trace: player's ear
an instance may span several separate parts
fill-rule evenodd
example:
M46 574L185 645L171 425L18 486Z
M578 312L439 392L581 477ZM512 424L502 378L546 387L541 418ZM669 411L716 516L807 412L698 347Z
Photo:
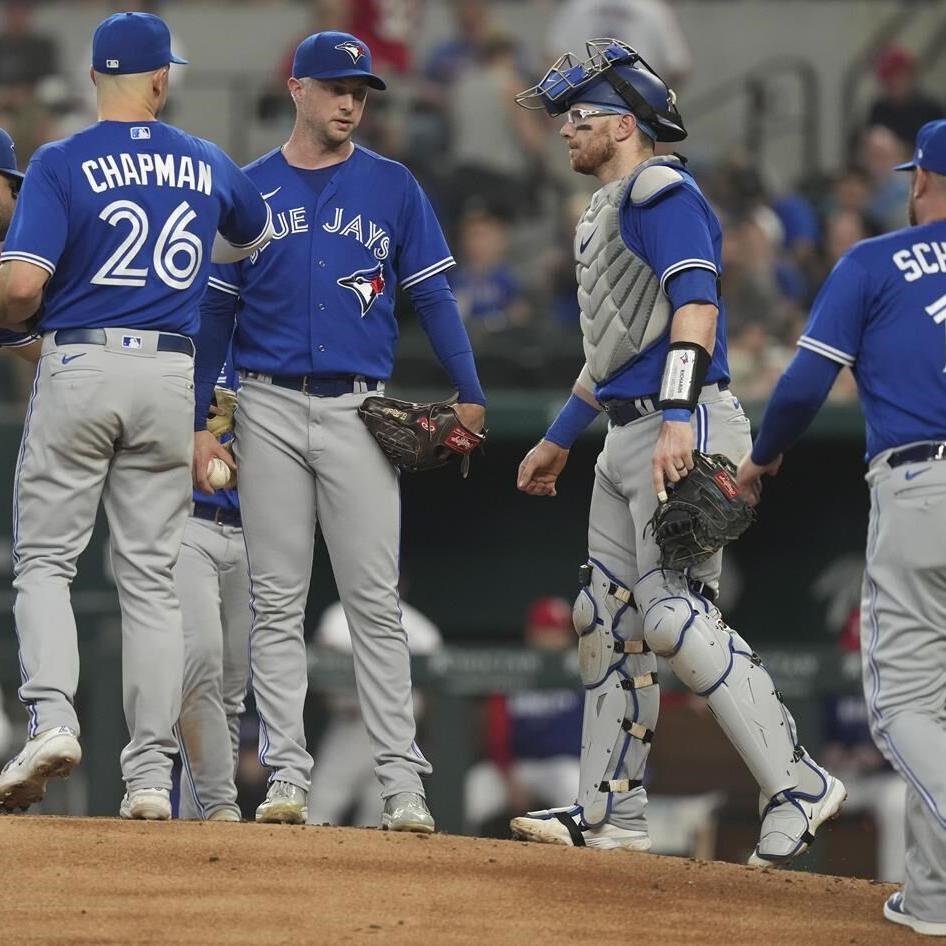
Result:
M96 73L94 67L90 67L89 73L93 86L97 85L96 77Z
M291 97L294 102L297 102L303 88L302 82L297 78L293 77L289 77L287 84Z
M920 167L914 169L914 175L912 185L914 199L922 197L927 191L929 184L929 175L927 171Z

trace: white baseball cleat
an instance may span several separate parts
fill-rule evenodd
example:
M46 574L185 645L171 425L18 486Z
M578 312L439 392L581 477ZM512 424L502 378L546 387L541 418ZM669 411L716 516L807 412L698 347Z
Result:
M748 865L766 867L786 865L807 850L813 842L816 831L825 821L837 817L847 796L846 788L840 780L818 767L823 783L823 789L814 797L795 791L781 792L762 807L762 824L759 842L747 861Z
M232 808L225 807L215 810L206 820L215 822L238 823L242 821L241 814Z
M573 806L526 813L509 821L514 838L540 843L593 848L605 850L650 851L651 841L647 832L620 827L606 822L591 828L582 828L576 808Z
M281 780L276 780L270 785L265 801L258 806L255 816L256 823L306 824L307 819L307 791L291 783Z
M169 790L160 788L144 788L125 792L120 808L120 817L124 819L160 821L170 820L172 815Z
M45 796L47 780L51 778L67 778L82 759L82 752L75 731L63 726L43 732L28 740L21 752L7 763L0 774L0 809L9 810L26 809L32 804L42 801Z
M884 917L890 921L911 928L914 932L924 935L946 937L946 922L937 922L920 920L907 912L904 905L904 896L902 892L895 892L886 900L883 910Z
M422 833L426 834L435 832L435 823L422 794L411 792L400 792L386 798L381 821L382 830Z

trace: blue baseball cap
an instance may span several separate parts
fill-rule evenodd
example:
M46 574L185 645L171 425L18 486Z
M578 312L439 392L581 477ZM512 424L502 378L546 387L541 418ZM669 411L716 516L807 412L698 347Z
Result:
M934 120L923 125L917 134L915 154L911 160L896 166L893 170L911 170L918 167L942 175L946 175L946 120Z
M9 177L20 179L24 177L23 173L18 170L13 139L5 130L0 129L0 174Z
M187 65L187 60L174 56L171 50L171 40L169 28L160 17L149 13L128 12L114 14L99 24L93 36L92 47L92 65L96 72L108 75L121 75L151 72L171 63Z
M371 72L371 54L367 45L356 37L348 33L336 31L324 31L310 36L301 42L295 53L292 75L296 78L311 78L323 80L348 77L365 78L370 87L379 90L386 90L386 84L381 78Z

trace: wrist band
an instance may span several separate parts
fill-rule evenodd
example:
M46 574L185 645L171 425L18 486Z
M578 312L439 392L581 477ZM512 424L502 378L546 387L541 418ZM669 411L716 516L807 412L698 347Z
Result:
M700 345L689 342L675 342L670 345L667 355L657 406L660 410L675 409L684 409L692 412L696 407L711 361L709 353Z

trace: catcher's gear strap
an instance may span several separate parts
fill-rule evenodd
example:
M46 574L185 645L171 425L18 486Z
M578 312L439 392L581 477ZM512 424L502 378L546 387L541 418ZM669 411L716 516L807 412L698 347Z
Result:
M642 786L643 782L641 780L619 779L618 780L602 781L599 786L599 791L608 793L617 792L628 792L634 789Z
M696 408L711 361L711 355L700 345L688 342L675 342L670 344L666 359L657 405L659 410L674 409L684 409L692 412Z
M565 812L556 812L555 816L567 829L572 841L573 845L577 847L585 847L585 841L581 829L575 821L574 817Z

